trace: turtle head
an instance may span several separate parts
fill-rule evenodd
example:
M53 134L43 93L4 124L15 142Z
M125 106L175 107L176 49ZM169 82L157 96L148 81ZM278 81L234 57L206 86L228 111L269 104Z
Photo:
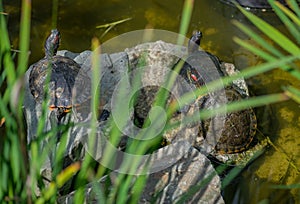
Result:
M202 32L200 31L194 31L194 33L190 39L188 45L188 53L190 54L195 52L198 51L199 45L200 47L200 42L202 38Z
M56 55L59 46L60 40L60 33L57 29L53 29L52 31L51 29L51 33L48 37L46 41L44 46L45 52L45 54L47 58L51 58L51 57Z

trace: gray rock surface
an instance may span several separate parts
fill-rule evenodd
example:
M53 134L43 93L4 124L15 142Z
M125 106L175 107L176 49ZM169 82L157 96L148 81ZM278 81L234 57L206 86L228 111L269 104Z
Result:
M178 161L173 165L165 170L150 174L145 188L140 200L140 203L152 203L155 196L155 203L175 203L179 201L187 203L224 203L220 193L221 184L218 176L208 159L193 147L191 147L188 152ZM162 160L156 162L160 163L166 162ZM174 148L171 145L170 148Z
M139 203L175 203L180 201L186 203L214 203L219 204L224 203L220 190L221 186L220 179L208 159L193 147L189 148L186 155L185 153L186 149L180 148L174 149L174 146L170 146L166 149L159 149L157 154L162 156L162 159L155 159L155 163L149 168L156 168L160 165L165 165L166 161L163 155L168 151L175 151L179 154L183 153L185 155L171 166L161 171L149 174L145 187L140 199ZM86 187L85 202L90 203L95 203L99 202L93 192L91 184ZM114 172L104 177L99 180L100 185L104 188L105 183L108 179L113 183L118 174ZM69 194L58 199L58 203L64 203L68 204L73 202L75 192ZM181 143L182 147L187 147L187 146Z

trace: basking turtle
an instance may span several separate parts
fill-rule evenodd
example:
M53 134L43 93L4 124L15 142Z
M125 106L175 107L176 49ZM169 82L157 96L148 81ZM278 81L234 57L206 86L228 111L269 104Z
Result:
M59 121L66 113L70 112L72 107L87 100L90 94L90 81L88 75L81 71L80 72L81 67L73 60L67 57L56 55L59 46L60 40L60 33L57 29L53 29L46 41L44 46L45 52L45 57L36 63L32 65L32 69L30 73L29 80L29 85L31 93L37 103L41 103L45 96L46 84L48 79L49 82L47 91L50 97L49 102L49 106L50 110L55 110ZM78 95L76 96L76 100L74 103L74 95L75 93L73 89L76 83L76 92Z
M218 115L201 122L199 134L203 139L196 142L196 147L202 148L206 145L210 154L225 162L234 160L237 157L231 157L230 154L239 153L249 149L255 135L257 124L256 118L253 109L249 108L244 110L234 112L223 115ZM198 49L202 35L202 32L196 32L190 39L188 47L189 55L184 66L181 71L185 78L198 87L204 86L208 82L226 75L222 70L220 65L221 63L217 57L207 52L199 50ZM213 91L199 99L199 105L200 109L213 109L221 105L241 100L248 97L248 96L243 93L248 93L248 90L242 90L237 86L232 85L232 86L227 87L222 91ZM202 62L206 60L211 60L212 63ZM238 161L232 161L236 163Z

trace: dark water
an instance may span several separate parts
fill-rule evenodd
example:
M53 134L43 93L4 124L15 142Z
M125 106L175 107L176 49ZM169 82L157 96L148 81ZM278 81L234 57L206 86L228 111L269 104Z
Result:
M274 188L273 184L280 184L287 185L299 183L300 153L300 116L299 105L290 101L256 109L259 125L259 133L269 137L278 148L269 147L264 155L258 159L247 168L236 181L231 184L224 192L225 200L229 203L256 203L262 201L269 201L269 203L292 203L300 201L300 193L298 189L286 190L281 190ZM126 0L99 1L85 0L65 0L59 2L57 27L61 32L62 40L60 49L67 49L74 52L79 52L89 49L93 37L101 37L105 29L97 29L96 26L131 17L131 20L116 26L101 39L102 42L126 32L147 28L163 29L169 31L178 32L183 2L178 0L170 0L162 1L154 0L150 1ZM235 8L217 1L204 0L196 1L188 36L190 36L193 30L201 30L204 34L201 47L219 56L223 61L232 62L240 69L253 65L261 63L261 59L245 50L233 42L232 38L236 36L251 41L232 24L232 20L237 20L250 26L252 25ZM30 48L31 52L30 59L30 64L43 57L43 44L45 39L52 27L52 6L51 1L34 0L32 4L32 14ZM293 85L300 88L299 82L287 74L279 70L275 70L261 75L248 80L252 95L261 95L280 92L283 85ZM13 49L18 49L18 41L20 10L20 1L12 0L4 1L5 9L9 14L8 18L9 32ZM256 11L256 14L262 17L283 32L288 33L272 12L262 12Z

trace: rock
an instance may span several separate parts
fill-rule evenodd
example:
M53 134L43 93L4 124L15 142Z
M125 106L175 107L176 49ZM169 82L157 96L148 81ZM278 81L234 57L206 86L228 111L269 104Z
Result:
M224 203L220 190L221 186L220 179L208 159L194 148L192 147L188 148L188 143L184 144L180 143L181 148L171 145L164 149L159 149L157 152L158 158L153 159L149 169L153 171L160 166L165 166L168 161L165 156L167 152L173 152L169 155L173 158L178 157L178 155L183 155L177 162L162 170L156 172L150 173L141 197L138 203L174 203L180 201L186 203ZM85 202L89 203L94 202L96 203L101 201L97 199L90 183L85 190ZM113 172L99 180L101 188L104 189L105 183L109 179L112 184L119 173ZM61 197L57 200L60 203L68 204L73 202L75 191L69 194Z
M220 179L214 169L209 160L202 154L194 148L190 147L189 151L178 161L170 167L161 171L150 174L147 183L140 200L140 203L153 203L153 198L156 197L155 203L175 203L179 201L186 203L224 203L220 190L221 186ZM165 163L164 159L156 162L159 163Z

